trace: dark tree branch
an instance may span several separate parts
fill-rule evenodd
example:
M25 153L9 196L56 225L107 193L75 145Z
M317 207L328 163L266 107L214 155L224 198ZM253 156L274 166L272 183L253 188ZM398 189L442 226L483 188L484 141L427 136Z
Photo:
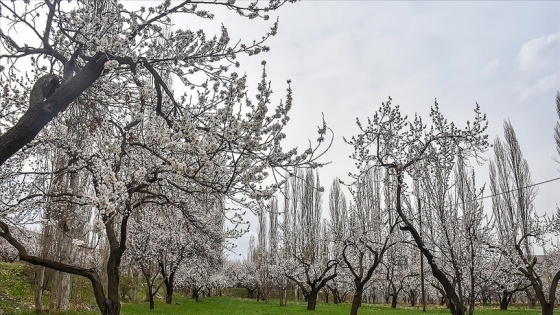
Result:
M98 79L104 70L104 64L108 59L107 55L98 52L83 68L80 72L56 89L52 95L42 102L30 107L24 114L16 124L5 133L0 136L0 166L4 164L9 158L20 150L26 145L31 142L44 127L61 112L65 111L68 107L74 101Z

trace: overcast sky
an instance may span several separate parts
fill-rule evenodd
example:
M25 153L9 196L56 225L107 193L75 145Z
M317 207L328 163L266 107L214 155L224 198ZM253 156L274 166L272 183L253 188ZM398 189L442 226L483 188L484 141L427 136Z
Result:
M341 138L357 134L356 117L363 119L371 115L388 96L408 114L418 113L428 119L427 114L436 97L443 113L461 126L472 116L472 111L477 101L490 120L490 139L502 134L504 119L510 119L517 133L523 152L530 165L534 183L560 176L560 165L553 160L557 156L553 134L557 118L555 110L555 95L560 86L560 2L525 2L391 1L313 1L309 0L286 6L279 10L280 24L278 35L268 41L271 52L243 61L242 69L258 81L260 60L266 59L268 73L278 99L283 98L287 79L291 79L294 97L287 143L305 148L308 138L315 139L322 112L335 134L334 145L325 158L332 163L320 171L321 180L327 191L334 175L346 180L348 172L354 170L350 158L351 148ZM229 14L223 19L232 37L257 38L266 30L266 23L241 20ZM536 205L539 212L552 211L559 199L560 181L540 185ZM239 253L245 254L249 234L239 241ZM487 173L487 163L479 172ZM487 178L487 174L479 174L480 178ZM491 158L492 150L485 154ZM251 230L257 231L254 223Z

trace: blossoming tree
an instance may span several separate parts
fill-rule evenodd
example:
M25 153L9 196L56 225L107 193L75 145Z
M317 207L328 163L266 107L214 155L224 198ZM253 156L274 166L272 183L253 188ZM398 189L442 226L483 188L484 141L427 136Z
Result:
M264 70L255 98L248 97L247 78L230 70L240 65L235 59L239 54L254 55L267 50L264 41L276 33L277 22L262 39L246 44L231 44L227 29L224 25L219 35L209 39L204 31L172 28L170 17L180 14L209 19L214 16L203 6L217 6L227 8L244 17L268 19L266 13L279 7L287 1L271 1L264 5L260 2L238 4L234 1L186 1L175 4L165 1L154 7L130 8L128 4L109 1L87 1L69 2L44 0L40 2L0 4L4 20L11 28L2 28L0 36L4 50L1 55L3 96L0 100L0 176L1 184L0 235L17 249L20 259L30 263L85 277L91 282L98 307L102 314L120 314L119 269L127 244L129 220L137 213L157 210L159 206L177 209L191 225L197 222L196 212L190 212L188 196L194 194L211 195L217 199L225 198L251 206L251 200L270 197L280 183L262 184L272 174L283 174L285 168L297 166L317 167L318 146L298 155L296 150L284 150L281 144L292 104L290 87L285 101L272 108L271 89ZM12 225L22 225L25 219L40 216L43 212L41 206L47 198L50 203L74 206L68 216L91 217L96 227L75 240L73 245L92 251L102 245L107 247L108 257L102 264L109 283L104 285L96 267L92 264L65 262L43 257L32 252L12 232ZM55 176L80 173L82 190L57 193L49 188ZM45 153L54 149L65 155L63 166L43 163ZM6 30L26 28L35 38L26 42ZM71 107L80 112L76 119L69 121L67 113ZM83 135L80 145L70 140L74 132ZM324 124L319 130L319 143L323 142L327 129ZM31 65L25 76L19 70L22 64ZM243 219L234 214L231 218L238 223ZM212 223L201 219L200 225ZM49 124L55 118L59 123Z
M463 299L458 295L450 277L443 270L435 255L436 251L427 241L420 232L419 216L403 206L403 195L409 189L407 185L407 176L412 179L417 179L430 176L428 166L441 171L452 169L457 156L464 156L475 155L489 147L486 132L487 124L486 117L480 111L479 107L475 107L475 116L473 122L467 122L466 128L458 128L454 123L447 120L440 111L437 101L430 111L431 126L426 125L418 114L412 119L402 115L399 106L394 106L390 98L363 125L360 120L356 121L361 132L346 141L355 148L352 156L361 166L380 167L385 168L395 181L394 190L394 208L402 222L400 228L409 232L418 247L426 259L434 276L442 286L449 300L449 307L452 315L463 315L466 310Z

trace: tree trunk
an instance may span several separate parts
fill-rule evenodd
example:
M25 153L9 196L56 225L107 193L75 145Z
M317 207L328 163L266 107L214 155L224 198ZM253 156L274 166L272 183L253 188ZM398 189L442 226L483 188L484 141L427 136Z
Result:
M144 274L146 281L146 285L147 289L146 292L146 296L149 302L149 304L150 310L154 310L155 307L153 289L153 285L151 281L150 280L150 276L146 273Z
M254 297L254 295L255 289L246 288L247 290L247 296L249 299L253 299Z
M138 298L138 286L139 278L138 271L134 269L132 272L133 278L133 294L132 298L134 302L137 302Z
M120 257L115 257L112 252L107 263L107 275L108 279L107 294L107 298L108 310L111 312L108 314L120 314L120 307L121 309L120 300L119 290L120 276L119 269L120 263L120 259L122 255L117 255Z
M527 289L525 290L528 300L529 308L532 309L534 309L536 306L536 296L535 296L531 293L531 289Z
M173 294L173 289L174 291L173 285L169 285L168 282L165 282L166 290L166 301L165 299L166 304L172 304Z
M280 288L279 291L279 306L284 306L284 288Z
M352 300L350 315L356 315L358 314L358 310L361 306L363 291L363 289L361 288L357 288Z
M460 304L458 305L454 303L450 299L449 304L449 308L452 315L465 315L466 310L463 304Z
M554 307L555 306L549 303L544 304L546 305L540 305L542 306L542 310L541 314L544 315L553 315Z
M338 304L342 302L341 301L340 295L337 288L335 288L329 287L333 296L333 302L334 304Z
M120 308L121 310L120 304L111 303L107 303L106 306L106 311L101 313L103 314L101 315L120 315Z
M318 292L314 290L312 290L307 297L307 310L315 310L316 308L317 300L318 296Z
M192 290L192 298L194 298L196 302L199 302L200 292L201 288L193 287Z
M58 309L57 305L59 290L59 286L56 284L58 284L60 280L60 276L61 272L55 271L53 276L52 279L51 290L49 293L49 312L54 312Z
M121 307L120 302L119 288L120 280L120 270L121 260L126 248L127 226L128 220L128 216L124 215L122 216L120 224L120 234L118 238L112 220L105 223L107 236L110 249L109 255L106 267L107 277L107 295L106 300L108 315L119 315Z
M395 308L397 307L397 303L398 295L396 294L392 294L391 297L391 308Z
M45 272L45 267L39 266L38 265L35 269L34 291L34 296L35 312L40 314L43 312L42 307L42 302L43 288Z
M67 273L61 273L60 278L60 286L58 300L58 311L61 312L66 312L69 310L70 302L71 280L71 275Z
M174 289L174 272L170 274L169 277L165 277L163 278L163 282L165 286L166 290L166 304L172 304L173 295Z
M512 297L512 294L504 290L500 303L500 310L507 310Z

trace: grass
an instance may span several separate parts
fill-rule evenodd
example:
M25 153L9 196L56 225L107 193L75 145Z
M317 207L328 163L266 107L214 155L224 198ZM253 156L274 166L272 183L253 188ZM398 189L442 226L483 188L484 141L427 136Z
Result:
M350 303L338 304L339 305L319 303L315 312L310 312L306 310L306 303L302 302L289 301L287 306L280 307L277 300L273 300L267 303L247 299L228 297L212 297L201 299L200 303L188 298L181 297L175 298L175 304L167 305L161 302L157 303L154 311L149 311L147 303L135 304L124 304L122 312L123 315L139 315L143 314L158 315L186 314L207 315L283 315L287 314L340 315L344 315L349 314L350 308ZM417 307L400 306L395 310L386 305L363 305L358 314L369 315L373 315L422 314L421 309ZM504 312L495 308L479 308L475 310L475 314L480 315L507 315L540 314L540 309L532 309L517 308ZM448 310L444 308L430 308L426 314L449 314Z
M31 284L33 277L32 271L25 264L0 262L0 315L9 315L13 314L19 310L29 307L33 302L33 292Z
M254 300L230 297L211 297L202 299L199 303L187 297L176 297L173 304L169 305L157 300L154 311L150 311L148 302L136 303L124 303L122 309L122 315L173 315L177 314L216 315L284 315L288 314L339 315L349 314L350 304L346 303L336 305L319 303L315 312L306 311L306 304L302 302L289 301L287 306L280 307L277 300L273 300L267 303ZM417 307L400 306L395 310L386 305L363 305L358 314L365 315L391 315L422 314L421 309ZM541 314L539 309L530 309L516 308L504 312L494 308L478 308L474 313L478 315L508 315ZM448 310L444 308L430 308L426 314L449 314ZM90 315L99 314L98 312L70 312L66 315ZM35 314L29 310L15 312L12 314L27 315Z
M283 307L278 306L278 300L272 300L268 303L242 298L245 294L245 289L231 289L226 291L231 296L202 298L200 302L196 302L192 299L180 296L174 297L174 304L168 305L161 300L156 300L155 310L150 311L148 302L134 303L123 303L122 315L171 315L180 314L191 315L284 315L288 314L339 315L349 314L350 308L350 303L334 305L319 302L315 312L306 311L306 304L302 301L288 301L288 305ZM13 264L0 262L0 315L33 315L33 295L32 284L33 274L29 265L18 263ZM92 307L91 287L81 279L73 279L72 302L75 310L64 314L69 315L98 315L99 311L82 311L87 307ZM397 309L392 309L386 305L370 305L364 304L359 311L359 315L391 315L422 314L420 307L411 307L404 305L399 305ZM540 314L540 309L530 309L519 307L513 307L505 312L499 310L495 307L487 308L478 307L475 311L475 315L511 315ZM449 314L448 309L431 306L426 314L432 315L439 314Z

